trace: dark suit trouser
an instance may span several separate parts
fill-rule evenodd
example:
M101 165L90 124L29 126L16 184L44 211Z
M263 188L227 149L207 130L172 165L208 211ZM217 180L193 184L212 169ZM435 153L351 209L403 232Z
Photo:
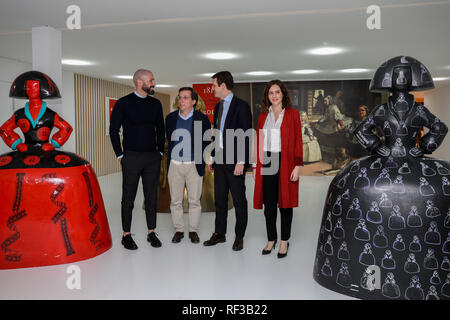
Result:
M220 164L215 164L214 171L215 204L216 208L215 232L224 235L226 234L227 227L228 205L228 194L230 190L236 215L236 220L235 231L236 237L244 237L248 219L248 209L246 196L245 177L245 173L239 176L237 176L227 170L226 165Z
M142 178L143 190L145 202L145 209L147 225L149 230L156 228L157 190L158 192L161 156L158 151L150 152L134 152L126 151L122 160L122 175L123 179L122 186L122 196L121 209L123 232L130 232L131 226L133 208L140 178Z
M275 241L277 238L277 230L276 226L278 206L279 186L279 181L280 177L279 166L276 173L272 175L263 175L263 196L264 212L266 220L266 226L268 241ZM291 227L293 215L293 208L279 208L281 219L281 240L285 241L289 240L291 232ZM278 155L280 160L282 158Z

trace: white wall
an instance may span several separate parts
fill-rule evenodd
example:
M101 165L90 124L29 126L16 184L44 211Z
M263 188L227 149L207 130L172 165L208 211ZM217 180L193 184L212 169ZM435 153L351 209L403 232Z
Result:
M440 88L431 90L432 91L425 91L424 98L424 105L436 116L450 128L450 86ZM450 161L450 134L447 135L441 146L430 156L438 158L443 160Z
M174 111L176 109L173 109L173 105L178 94L178 91L174 92L176 93L171 93L170 96L170 112Z
M2 124L11 117L14 111L24 106L27 100L25 99L15 99L9 98L9 92L12 82L18 75L26 71L32 70L32 65L29 63L22 62L7 58L0 57L0 125ZM61 116L75 128L74 90L74 76L73 72L63 71L63 86L61 90L63 109ZM62 149L68 151L75 152L75 137L73 133ZM12 151L0 138L0 154ZM16 132L23 137L23 136L19 129L16 129ZM48 104L51 109L51 99Z
M75 110L74 87L74 73L67 71L63 71L62 76L63 87L61 92L62 100L62 108L61 117L65 120L75 129ZM62 148L63 150L76 153L76 142L75 135L73 132L67 141Z
M12 83L16 76L22 73L31 69L31 64L17 61L10 59L0 57L0 125L6 121L12 116L13 112L19 108L24 106L26 100L22 100L9 98L9 91ZM12 151L0 138L0 154Z

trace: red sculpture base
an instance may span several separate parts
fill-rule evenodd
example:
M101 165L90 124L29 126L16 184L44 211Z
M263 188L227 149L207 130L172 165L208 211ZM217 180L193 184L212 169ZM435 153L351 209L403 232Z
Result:
M70 263L94 257L110 249L112 245L111 236L101 193L95 173L88 163L80 166L57 168L19 168L0 170L0 188L1 192L0 211L0 269L9 269L44 266Z

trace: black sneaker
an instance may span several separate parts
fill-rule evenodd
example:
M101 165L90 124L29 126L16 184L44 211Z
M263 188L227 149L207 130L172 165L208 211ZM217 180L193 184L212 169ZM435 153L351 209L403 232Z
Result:
M161 247L162 245L161 241L158 239L155 232L151 232L153 233L149 233L147 237L147 241L150 242L151 246L157 248L157 247Z
M129 234L125 236L124 235L121 242L124 247L129 250L134 250L138 249L138 247L134 241L131 236L131 234Z

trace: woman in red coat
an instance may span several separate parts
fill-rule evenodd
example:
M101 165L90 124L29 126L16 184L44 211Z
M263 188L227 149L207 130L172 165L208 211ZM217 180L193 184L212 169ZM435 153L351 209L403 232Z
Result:
M299 112L292 107L291 101L288 90L280 80L272 80L266 85L262 105L262 111L258 118L256 142L254 148L256 155L256 164L253 168L253 174L255 179L254 202L254 209L262 209L263 203L268 237L267 246L263 249L262 254L269 254L275 246L277 239L276 221L277 217L277 207L280 207L281 221L281 241L278 258L286 257L289 245L288 241L290 237L293 212L293 208L298 206L298 190L300 165L303 165L302 152L302 146L301 125Z

